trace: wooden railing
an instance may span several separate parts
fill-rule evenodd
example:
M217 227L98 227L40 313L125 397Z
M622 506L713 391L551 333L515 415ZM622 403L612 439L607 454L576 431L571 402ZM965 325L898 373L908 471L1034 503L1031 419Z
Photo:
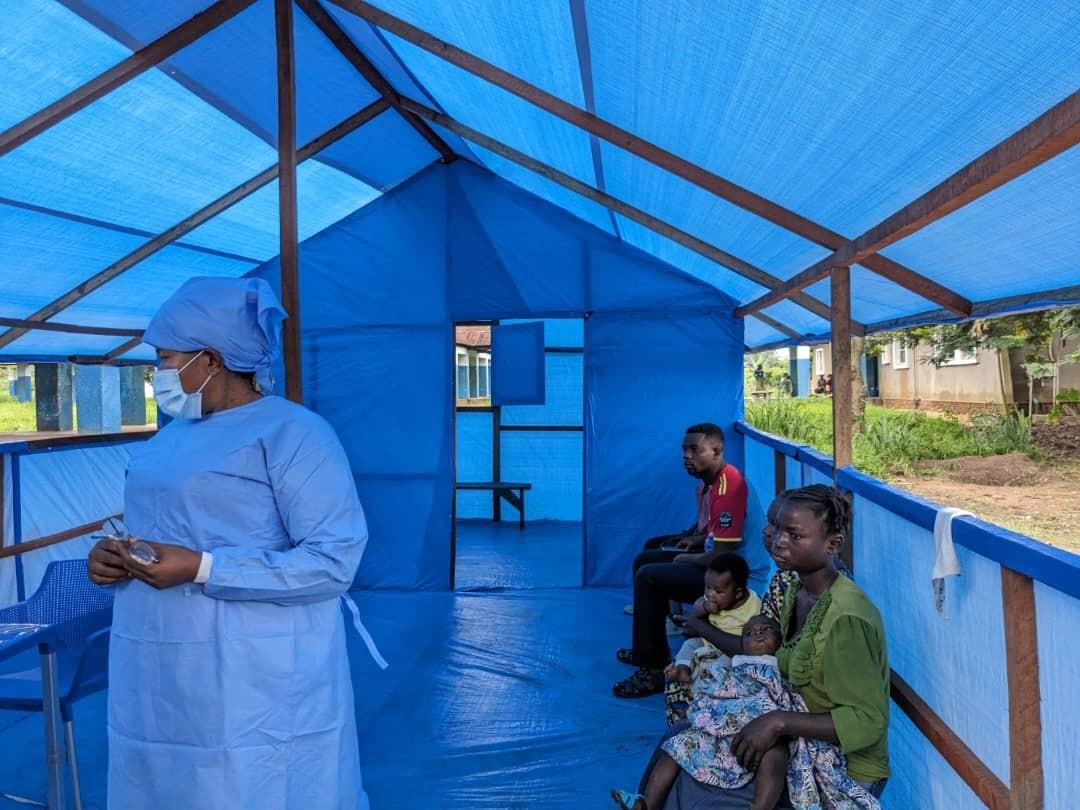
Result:
M64 542L73 539L84 536L100 528L105 521L111 518L122 518L121 514L117 514L59 532L24 542L20 542L0 549L0 559L12 557Z

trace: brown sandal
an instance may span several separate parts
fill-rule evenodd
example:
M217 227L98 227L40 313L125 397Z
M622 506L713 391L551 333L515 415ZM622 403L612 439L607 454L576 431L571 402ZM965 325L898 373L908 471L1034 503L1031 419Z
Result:
M664 692L664 678L662 674L656 675L646 668L642 667L629 677L615 684L613 688L613 693L616 697L625 698L641 698Z

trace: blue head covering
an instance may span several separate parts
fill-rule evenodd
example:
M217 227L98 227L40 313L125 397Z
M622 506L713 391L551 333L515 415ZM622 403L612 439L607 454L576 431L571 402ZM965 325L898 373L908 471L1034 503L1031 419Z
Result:
M221 354L227 369L238 372L253 372L261 390L268 391L272 389L271 362L278 355L280 344L280 326L286 315L277 297L265 280L257 278L194 277L187 280L160 308L150 322L143 336L143 341L155 348L187 352L210 348Z

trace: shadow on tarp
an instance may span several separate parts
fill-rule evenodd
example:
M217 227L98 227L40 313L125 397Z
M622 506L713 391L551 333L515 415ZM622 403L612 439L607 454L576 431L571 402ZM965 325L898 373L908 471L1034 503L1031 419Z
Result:
M611 683L631 671L614 660L614 649L629 642L630 620L621 610L629 595L620 590L570 588L497 593L355 592L362 618L392 666L380 672L353 631L349 634L364 782L375 810L414 807L437 808L559 808L607 806L607 789L634 786L650 751L665 726L661 697L622 702L611 695ZM38 799L46 795L41 716L4 712L0 714L0 791ZM77 703L75 720L85 806L104 809L106 776L105 693ZM0 799L0 807L24 807Z
M498 522L478 520L458 520L456 534L456 589L461 590L484 590L580 587L582 583L583 555L582 523L578 522L548 520L528 522L524 530L519 530L517 520Z

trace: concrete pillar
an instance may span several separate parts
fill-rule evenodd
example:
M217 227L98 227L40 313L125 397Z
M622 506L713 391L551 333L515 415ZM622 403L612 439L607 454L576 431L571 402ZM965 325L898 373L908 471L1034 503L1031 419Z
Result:
M75 365L75 394L77 413L77 428L79 433L101 433L118 432L121 427L120 382L119 370L116 366L96 365Z
M69 431L73 429L73 395L72 366L67 363L36 363L34 369L36 396L36 423L38 431Z
M799 382L798 351L797 347L792 346L788 350L788 372L792 382L791 397L797 397L806 393L800 390Z
M31 401L33 394L32 380L30 376L30 368L28 364L17 364L14 377L9 381L9 395L19 403L26 403Z
M119 368L120 384L121 425L143 425L147 424L146 409L145 384L145 369L141 366L123 366Z

